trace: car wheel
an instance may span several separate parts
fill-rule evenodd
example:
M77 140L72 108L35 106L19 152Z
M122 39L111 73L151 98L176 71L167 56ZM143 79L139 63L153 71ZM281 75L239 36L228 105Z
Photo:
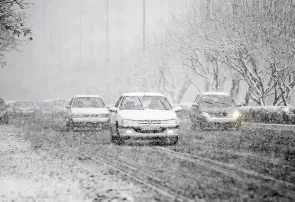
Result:
M170 137L168 138L167 139L167 143L170 145L176 145L178 142L178 137Z
M66 131L71 132L69 131L73 131L73 123L71 121L67 121L66 124Z
M237 131L240 130L241 126L241 122L238 122L235 127L236 132Z
M191 131L195 131L197 127L196 123L192 122L190 128Z
M7 113L3 118L4 125L5 124L9 124L9 117Z
M197 121L192 123L192 128L190 128L194 131L199 130L203 131L205 127L204 128L204 124L200 121Z
M119 145L123 145L124 143L124 142L123 138L119 136L118 125L117 123L115 127L115 132L114 132L112 127L110 127L111 133L111 141L116 144Z

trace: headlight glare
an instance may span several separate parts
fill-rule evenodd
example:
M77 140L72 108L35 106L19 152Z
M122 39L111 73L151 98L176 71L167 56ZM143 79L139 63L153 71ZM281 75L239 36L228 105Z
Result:
M233 116L233 118L239 118L241 114L240 113L239 111L234 111Z

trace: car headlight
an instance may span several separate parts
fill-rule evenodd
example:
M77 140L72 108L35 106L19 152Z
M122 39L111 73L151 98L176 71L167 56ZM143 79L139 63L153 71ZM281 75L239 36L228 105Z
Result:
M210 116L207 112L202 112L201 115L207 118L211 117Z
M178 124L178 121L176 119L172 119L170 120L166 120L162 121L162 124L173 125Z
M133 120L123 119L121 122L122 125L136 125L139 123L137 121Z
M239 111L234 111L233 116L232 114L233 118L235 118L236 119L240 117L240 115L241 115Z

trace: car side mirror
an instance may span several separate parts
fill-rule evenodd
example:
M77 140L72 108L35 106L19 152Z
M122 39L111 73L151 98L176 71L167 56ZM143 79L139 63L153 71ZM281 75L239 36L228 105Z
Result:
M193 103L192 106L192 108L199 108L199 104Z
M111 106L107 108L110 110L108 111L113 112L117 112L118 110L118 108L116 107Z
M243 102L239 102L235 105L238 107L246 106L245 105L245 103Z
M65 106L66 109L70 109L72 107L68 104L66 105Z
M176 112L182 111L182 107L178 106L179 107L175 107L172 109Z

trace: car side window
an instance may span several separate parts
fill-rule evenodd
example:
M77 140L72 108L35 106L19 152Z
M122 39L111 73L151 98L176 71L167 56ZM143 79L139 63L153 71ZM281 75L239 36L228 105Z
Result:
M198 94L197 97L195 99L194 103L198 103L200 99L200 96Z
M72 104L74 100L74 99L73 97L69 103L70 106L72 106Z
M0 106L4 106L5 104L3 100L1 98L0 100Z
M122 95L118 100L115 105L116 108L118 108L121 101L123 97Z

